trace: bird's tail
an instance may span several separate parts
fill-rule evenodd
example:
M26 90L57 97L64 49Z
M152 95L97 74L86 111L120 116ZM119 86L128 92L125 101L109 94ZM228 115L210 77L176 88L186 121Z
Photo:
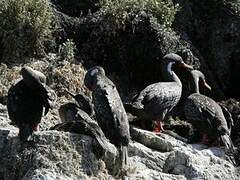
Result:
M20 141L22 142L26 142L30 141L31 137L33 133L33 131L31 127L29 126L31 125L26 125L26 124L22 126L19 128L19 133Z
M220 138L221 142L224 144L227 149L226 153L228 158L233 164L234 165L236 166L237 164L236 160L238 157L236 149L233 144L231 139L229 135L225 134L226 135L221 135Z
M120 157L121 168L123 168L127 166L128 162L128 147L126 146L121 145L120 148L120 150L119 157L120 155L119 159Z
M234 153L235 149L235 148L231 139L229 135L227 134L223 134L225 135L221 135L220 138L221 141L224 145L229 151Z

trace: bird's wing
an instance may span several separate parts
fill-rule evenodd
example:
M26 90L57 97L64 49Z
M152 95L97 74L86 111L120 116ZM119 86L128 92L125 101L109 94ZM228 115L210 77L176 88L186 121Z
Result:
M197 94L192 94L186 99L184 108L185 114L188 118L190 120L193 122L198 123L206 122L208 124L204 124L209 127L213 127L213 120L216 116L215 110L210 101L205 96Z
M120 122L122 114L122 107L121 100L117 91L116 86L112 84L109 84L102 89L105 98L106 104L109 108L108 113L109 111L112 117L114 128L118 128L120 126Z
M149 88L142 101L142 103L144 106L144 108L156 108L156 111L165 111L167 108L167 112L169 112L178 102L181 96L181 88L178 86L172 83L156 83L155 86L151 86L151 88Z
M106 77L102 77L102 78L98 83L96 90L93 93L93 98L95 111L99 124L103 130L107 138L112 137L113 142L117 137L123 140L119 141L120 143L126 144L129 139L129 128L127 116L120 97L117 90L115 85ZM126 143L125 142L126 139Z
M129 129L129 125L127 115L125 110L121 99L115 85L112 83L106 87L106 97L109 103L109 106L111 110L113 118L114 125L115 129L113 129L113 135L117 136L120 140L121 144L125 146L126 145L129 143L130 135Z
M234 121L233 121L231 113L229 111L224 105L220 104L219 104L223 112L225 119L226 119L229 131L231 131L231 130L234 125Z
M7 104L8 112L9 116L12 121L15 121L16 119L15 117L17 112L20 107L20 102L23 100L21 99L24 92L22 90L22 86L23 88L24 84L22 80L19 80L17 81L16 82L13 86L12 85L8 92Z

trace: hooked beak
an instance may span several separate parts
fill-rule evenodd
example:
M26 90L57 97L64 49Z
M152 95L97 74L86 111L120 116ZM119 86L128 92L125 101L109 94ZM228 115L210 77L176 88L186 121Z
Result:
M211 91L211 86L208 84L207 83L204 79L203 83L205 87Z
M192 66L187 64L182 61L182 62L179 63L179 67L181 67L192 70L194 69Z

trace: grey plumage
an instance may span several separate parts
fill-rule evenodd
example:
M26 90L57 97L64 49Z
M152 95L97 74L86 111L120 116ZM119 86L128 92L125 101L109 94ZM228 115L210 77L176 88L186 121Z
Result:
M89 116L93 116L94 114L93 103L92 105L91 99L82 93L79 93L75 95L67 90L65 90L68 94L74 98L77 104L76 105L81 109L86 112Z
M107 141L107 140L104 134L99 126L96 121L93 120L86 112L81 109L74 103L67 103L65 104L60 106L59 110L59 114L61 119L63 123L59 124L58 124L52 128L51 129L66 131L68 131L88 135L96 139L98 142L102 147L106 147L105 141L106 143Z
M203 134L207 134L211 141L221 140L220 141L229 149L234 151L234 147L231 140L230 135L230 130L221 108L214 100L206 96L199 93L198 85L199 81L199 79L201 79L204 85L206 83L204 75L199 71L195 70L191 72L193 76L196 88L196 93L191 94L186 100L185 103L184 107L184 111L186 118L199 132Z
M20 74L22 75L24 83L30 88L32 89L36 89L43 85L44 84L46 84L46 76L42 73L39 71L37 71L31 68L32 67L25 66L21 69Z
M132 104L133 105L127 105L125 106L128 112L132 113L143 118L143 119L154 120L158 122L163 121L165 117L165 115L171 111L173 107L177 104L181 96L182 89L182 85L180 80L177 76L172 69L172 67L174 64L183 66L191 69L192 67L184 63L182 59L178 54L170 53L163 57L163 76L167 82L161 82L152 84L148 86L140 92L138 96Z
M87 71L84 81L85 84L88 89L92 90L92 96L96 117L99 125L102 129L105 135L110 141L112 143L119 148L122 166L127 163L127 148L130 138L129 125L126 112L124 108L120 97L116 87L111 80L106 77L103 67L96 66Z
M41 73L29 67L24 67L21 71L23 78L19 80L9 89L8 94L7 105L9 117L14 124L19 128L19 135L21 141L27 141L31 136L34 130L36 130L38 124L40 123L43 112L43 106L45 109L45 115L52 106L54 101L55 101L56 95L53 90L52 90L45 85L45 81L46 77Z

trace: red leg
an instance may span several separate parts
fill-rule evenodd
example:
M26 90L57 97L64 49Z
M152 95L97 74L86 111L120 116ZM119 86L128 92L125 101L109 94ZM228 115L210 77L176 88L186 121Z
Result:
M209 144L209 140L207 134L202 134L202 138L200 142L201 144L205 144L208 145Z
M164 128L163 127L164 123L162 121L158 120L157 119L156 124L153 130L154 132L159 133L164 132Z
M34 124L32 127L33 132L34 131L38 131L38 124Z

